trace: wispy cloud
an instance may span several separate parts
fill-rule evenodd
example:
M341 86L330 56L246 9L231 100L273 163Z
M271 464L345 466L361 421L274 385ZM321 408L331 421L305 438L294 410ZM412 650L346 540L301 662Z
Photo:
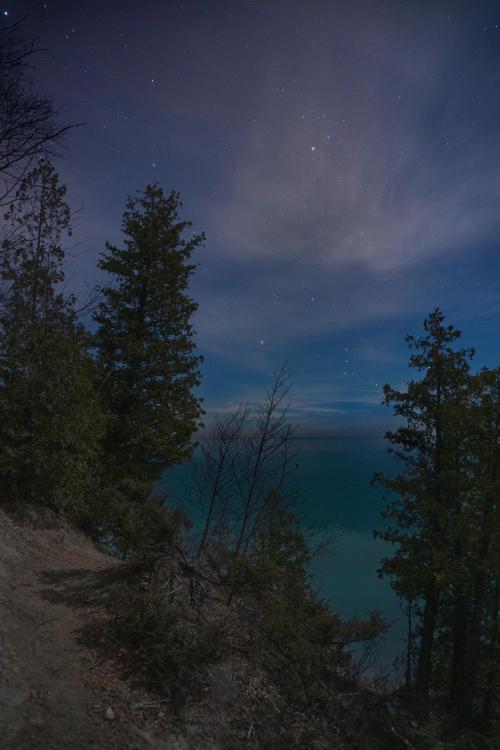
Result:
M358 262L378 272L391 268L405 267L427 256L460 249L500 226L498 166L490 157L498 136L485 108L478 108L479 97L494 97L493 80L484 81L484 69L472 61L464 66L465 42L439 12L427 16L420 6L414 8L415 31L408 36L407 12L380 17L365 6L357 13L339 14L327 37L314 41L314 29L309 29L310 44L301 48L300 71L295 80L280 73L296 47L295 43L261 61L270 74L256 102L257 117L250 123L233 162L233 176L221 198L213 207L213 220L227 253L237 257L294 260L333 269ZM430 33L423 19L440 27L441 33ZM476 108L480 121L471 116Z
M296 366L293 417L303 425L310 419L323 429L350 419L373 424L379 419L380 382L404 383L407 372L403 334L416 330L430 309L439 304L473 344L482 337L494 365L498 335L488 320L498 323L500 102L498 7L488 0L443 0L439 3L359 0L343 3L326 0L255 0L251 3L189 4L162 3L137 26L136 9L122 3L119 22L125 36L114 54L108 54L117 23L113 4L99 9L99 29L88 12L75 23L73 8L33 10L34 33L44 32L55 55L44 72L44 84L67 108L69 120L89 122L73 134L74 157L60 164L74 204L85 207L74 234L90 252L70 264L80 276L93 278L96 258L107 239L120 242L120 218L126 195L157 179L167 189L179 189L185 202L185 216L207 232L207 245L193 260L200 263L190 291L200 305L194 321L199 352L205 356L202 390L211 409L231 409L241 400L258 399L282 360ZM69 47L64 40L68 25L78 29Z
M373 320L388 320L415 309L430 281L420 270L431 261L453 264L453 258L498 235L500 229L498 163L492 156L498 144L498 106L490 112L484 102L497 96L500 77L493 69L485 81L484 60L472 59L468 28L443 12L390 5L391 12L384 15L362 3L326 19L323 33L314 22L297 16L294 21L302 24L302 46L295 38L277 51L265 46L261 53L262 87L251 92L255 115L240 131L241 143L228 158L228 182L209 208L209 234L218 238L212 251L220 264L204 291L205 311L198 325L208 346L218 347L232 337L244 347L264 339L296 340ZM300 57L292 77L287 71L300 46ZM235 290L235 275L243 281Z

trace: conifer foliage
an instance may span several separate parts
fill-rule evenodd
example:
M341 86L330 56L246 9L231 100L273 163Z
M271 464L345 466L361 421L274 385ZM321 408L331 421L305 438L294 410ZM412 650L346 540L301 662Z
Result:
M112 489L127 502L144 503L166 467L188 459L192 450L191 437L198 425L202 412L200 399L192 392L200 382L199 367L201 358L195 354L191 318L198 305L188 296L187 288L195 266L190 263L191 254L203 241L203 235L190 232L192 223L179 219L181 203L176 191L166 195L158 185L149 185L142 194L129 199L123 218L124 245L120 248L109 244L98 266L109 275L109 284L101 289L103 299L95 315L97 329L95 337L102 395L109 418L109 428L105 447L107 480Z
M424 322L425 336L406 338L412 353L409 364L423 376L409 382L404 392L385 386L385 401L404 422L398 429L385 435L393 446L389 450L402 463L402 471L394 477L377 475L374 481L385 487L392 499L383 514L389 525L375 534L396 546L393 554L382 561L381 573L391 577L394 590L406 603L406 609L418 626L408 637L415 640L415 648L408 647L407 679L425 701L432 694L440 697L459 722L468 721L475 716L492 717L491 698L497 678L492 663L497 663L499 548L498 470L500 438L498 372L485 370L476 375L469 373L473 349L456 349L461 334L452 325L446 325L443 313L436 308Z
M60 183L48 159L41 159L37 167L24 178L5 216L6 235L2 245L2 305L0 316L0 451L1 498L13 501L34 501L63 508L85 525L90 522L90 501L102 421L94 390L88 335L76 322L73 297L65 298L61 290L65 252L61 241L71 232L70 211L64 199L66 190Z

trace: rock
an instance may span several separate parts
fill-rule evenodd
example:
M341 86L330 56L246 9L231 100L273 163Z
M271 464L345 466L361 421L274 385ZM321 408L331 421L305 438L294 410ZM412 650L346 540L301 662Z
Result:
M115 716L115 714L112 708L107 706L104 716L105 719L110 721L114 720Z

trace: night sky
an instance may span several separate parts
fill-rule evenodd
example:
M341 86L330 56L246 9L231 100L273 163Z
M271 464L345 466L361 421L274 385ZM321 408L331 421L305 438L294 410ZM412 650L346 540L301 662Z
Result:
M303 434L380 434L391 417L380 405L382 383L402 386L408 377L405 333L420 333L422 320L437 304L464 334L464 344L476 346L476 366L499 365L500 278L500 3L477 0L428 1L212 0L178 2L171 0L5 1L1 7L10 22L27 15L23 34L36 36L48 52L37 56L36 87L53 96L65 121L87 123L68 137L64 155L56 164L78 214L75 230L79 253L70 262L70 283L79 291L96 281L95 262L107 239L118 243L125 196L155 181L182 194L185 216L208 235L191 290L200 307L195 319L199 352L204 356L202 393L207 411L229 408L239 401L257 397L285 358L294 370L292 420L301 424Z

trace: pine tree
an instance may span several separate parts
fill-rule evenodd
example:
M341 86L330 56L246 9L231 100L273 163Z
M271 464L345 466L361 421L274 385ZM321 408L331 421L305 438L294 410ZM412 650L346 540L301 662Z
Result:
M500 369L492 370L484 369L470 379L472 399L468 422L466 453L468 457L469 490L454 523L455 546L459 553L455 555L447 578L450 585L451 621L454 635L450 674L450 703L458 722L471 720L482 714L484 719L491 719L492 705L490 699L496 692L498 677L496 666L498 659L497 631L498 627L498 585L500 577L500 510L498 500L500 485Z
M476 527L479 531L475 536L476 547L474 560L473 607L471 619L469 657L466 662L464 705L468 705L468 697L481 694L480 714L484 720L491 723L498 714L500 674L498 668L500 653L499 613L500 603L500 374L500 368L482 371L478 376L480 393L480 432L477 443L479 457L478 464L480 481L479 508L475 508ZM476 689L481 682L481 690Z
M76 324L73 297L66 299L60 290L64 277L64 251L61 241L70 231L70 211L64 200L66 189L58 184L57 176L48 160L44 159L23 180L5 216L7 235L3 243L2 282L2 306L0 317L0 456L1 496L4 500L39 502L68 510L80 522L89 524L91 520L90 504L102 421L92 382L93 371L88 338L83 330Z
M393 447L389 450L403 463L403 472L392 478L377 475L373 481L383 485L394 498L382 515L392 522L387 529L374 533L397 546L393 555L383 560L381 572L391 577L394 589L400 597L417 603L416 612L419 623L418 663L416 673L416 689L425 700L428 696L440 607L450 569L450 559L456 559L458 538L454 535L455 519L459 513L469 486L464 447L467 433L465 417L469 395L469 363L474 351L470 349L455 350L453 345L461 335L454 327L444 325L444 314L436 308L424 322L425 337L406 336L406 340L413 353L408 364L423 375L420 380L410 380L406 391L397 391L388 385L384 387L384 403L393 405L395 414L405 421L398 430L386 434Z
M190 278L195 268L190 262L191 253L203 242L203 235L190 233L191 223L180 219L181 202L176 191L166 196L160 186L150 185L142 194L128 200L122 223L125 240L123 248L107 244L107 250L99 262L99 268L110 275L110 284L101 288L103 299L95 316L97 327L95 340L101 376L101 389L105 406L110 418L106 442L107 480L117 504L143 504L150 498L154 485L166 469L189 458L192 451L191 439L202 414L201 401L192 391L200 384L199 365L202 359L195 354L191 318L197 307L187 291Z

